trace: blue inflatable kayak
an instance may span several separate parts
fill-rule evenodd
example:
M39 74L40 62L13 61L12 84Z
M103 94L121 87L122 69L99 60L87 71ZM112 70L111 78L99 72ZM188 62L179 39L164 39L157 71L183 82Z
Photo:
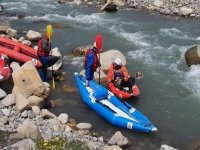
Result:
M157 131L157 129L149 120L149 119L136 109L126 102L122 102L112 93L108 90L94 81L90 81L89 85L87 88L85 85L85 77L80 75L77 73L74 74L75 78L77 87L78 88L83 101L90 107L105 119L113 125L118 127L127 128L135 131L146 132Z

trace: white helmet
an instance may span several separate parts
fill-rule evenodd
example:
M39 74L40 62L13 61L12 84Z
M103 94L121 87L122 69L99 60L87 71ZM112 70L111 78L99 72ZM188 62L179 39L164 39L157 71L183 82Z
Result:
M122 66L122 62L120 58L116 58L114 61L115 64L119 66Z

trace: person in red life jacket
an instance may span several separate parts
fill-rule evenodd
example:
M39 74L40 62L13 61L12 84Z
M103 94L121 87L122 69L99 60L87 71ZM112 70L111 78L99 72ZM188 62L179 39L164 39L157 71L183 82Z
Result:
M84 65L85 69L86 82L85 85L88 86L89 86L89 82L91 79L92 81L94 77L94 73L99 66L100 68L100 64L98 59L97 54L96 42L95 42L92 49L88 49L85 53Z
M130 92L132 90L132 86L133 86L135 82L135 78L130 76L126 68L122 63L121 59L117 58L114 61L114 63L112 63L109 69L107 76L107 82L110 83L110 82L114 83L114 84L118 89L123 90L124 87L128 87Z
M46 32L44 35L45 36L41 38L38 42L38 49L37 54L39 59L42 64L42 67L38 69L39 74L41 78L43 81L47 81L47 74L48 62L48 58L50 50L49 40Z

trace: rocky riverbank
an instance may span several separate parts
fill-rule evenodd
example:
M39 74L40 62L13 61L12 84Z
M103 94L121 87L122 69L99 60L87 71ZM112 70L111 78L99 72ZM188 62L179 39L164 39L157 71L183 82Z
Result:
M84 5L93 6L98 8L102 10L111 11L115 11L119 9L144 9L150 11L151 13L155 12L159 12L160 14L177 16L188 17L192 17L199 18L200 16L200 2L195 0L149 0L103 0L95 1L89 0L86 0L82 1L76 1L72 3L74 4L79 5L83 4ZM64 4L65 2L69 2L71 3L73 2L66 0L58 0L59 3Z

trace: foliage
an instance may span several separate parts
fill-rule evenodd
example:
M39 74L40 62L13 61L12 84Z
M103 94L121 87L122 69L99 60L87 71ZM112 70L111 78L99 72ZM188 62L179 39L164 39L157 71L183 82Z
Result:
M89 149L86 144L87 143L84 143L80 141L70 141L72 142L65 140L67 139L53 138L55 139L47 140L41 140L37 142L37 146L39 149L40 150L89 150Z

